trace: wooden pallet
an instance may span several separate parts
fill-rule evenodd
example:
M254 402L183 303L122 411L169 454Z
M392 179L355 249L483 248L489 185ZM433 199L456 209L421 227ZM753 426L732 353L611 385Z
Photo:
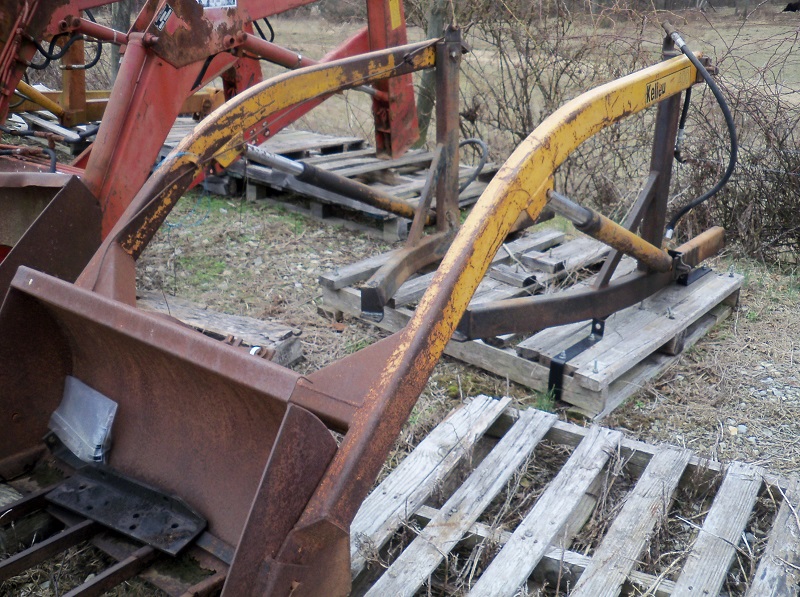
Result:
M190 301L156 292L138 292L137 305L141 309L169 315L205 334L221 340L227 339L233 343L247 347L262 347L267 349L272 361L283 366L290 366L302 357L302 347L299 337L302 331L274 321L266 321L249 317L226 314L205 308Z
M668 596L719 595L738 550L745 554L750 547L742 539L759 495L768 492L780 505L769 530L767 546L747 586L747 597L796 595L800 574L800 486L797 479L779 478L756 466L734 461L727 466L697 457L688 450L666 445L654 446L625 438L620 432L594 426L587 428L559 421L555 415L534 410L518 411L508 408L509 400L479 396L449 416L374 490L361 507L351 527L351 569L355 595L381 596L444 595L495 596L534 595L544 581L574 597L604 597L622 594ZM714 497L709 512L690 521L695 533L684 562L655 575L636 568L638 560L671 507L678 487L704 484ZM636 480L613 511L613 520L590 555L570 550L585 523L591 519L611 466L623 466ZM514 476L529 460L543 440L574 450L555 476L542 487L514 485ZM517 500L541 492L517 525L486 525L484 511L510 483ZM481 562L458 582L452 580L458 573L447 567L462 565L465 552L482 553ZM401 554L390 556L386 547L400 540ZM446 490L457 471L464 480L451 491ZM461 549L461 563L451 555Z
M260 146L267 151L310 164L349 178L353 178L408 202L411 206L416 207L434 153L414 149L398 159L380 159L362 137L328 135L285 128ZM245 181L248 199L266 199L290 210L323 220L330 224L344 226L380 236L389 242L406 238L410 224L409 220L358 202L340 194L299 181L294 177L251 162L237 161L227 171L228 176ZM488 164L479 178L465 189L459 196L459 206L466 207L473 204L491 179L497 167ZM176 122L162 150L162 158L183 138L192 131L195 123L190 119L180 118ZM212 177L204 183L206 190L220 194L230 193L231 181L226 178ZM472 166L461 165L459 177L463 182L473 171ZM342 210L361 215L361 220L343 217ZM303 202L292 201L286 191L306 198Z
M566 364L562 398L589 416L604 416L673 363L680 348L691 346L714 325L729 315L737 300L743 277L736 274L710 273L688 287L674 285L663 290L637 305L608 317L604 339ZM475 304L549 291L553 286L602 261L609 247L585 237L569 240L560 231L546 230L524 236L502 247L471 301ZM550 363L553 357L588 334L589 322L583 322L549 329L529 337L513 335L470 342L451 341L446 348L446 354L539 391L547 391ZM356 285L368 279L391 255L391 251L320 276L324 306L330 310L360 317L360 291ZM401 287L386 309L383 320L375 325L392 332L403 328L413 314L413 308L431 281L433 273L411 279ZM628 274L636 263L626 259L620 265L616 275ZM578 284L589 284L591 279Z

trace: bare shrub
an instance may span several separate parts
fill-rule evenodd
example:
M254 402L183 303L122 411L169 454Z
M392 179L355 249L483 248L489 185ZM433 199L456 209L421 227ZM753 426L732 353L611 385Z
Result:
M610 34L597 35L590 19L577 19L564 4L520 5L513 12L509 5L492 3L485 18L476 21L467 37L474 50L464 61L462 128L465 135L482 136L488 140L496 155L505 157L519 144L548 116L569 100L597 85L651 63L658 58L660 46L656 44L647 45L642 31L631 37L613 35L613 43L608 42ZM650 129L642 124L650 117L638 115L626 121L610 127L581 146L556 173L556 184L561 190L608 212L622 211L635 195L635 188L646 173L649 160ZM642 29L648 19L640 18Z
M487 139L496 159L505 159L545 118L569 100L588 89L656 62L660 57L660 29L654 25L664 16L655 12L638 12L635 0L583 4L568 0L525 3L512 1L499 3L473 2L459 3L457 17L474 21L466 36L473 49L464 60L461 113L463 134ZM716 31L710 18L696 10L669 17L680 23L684 18L702 22L703 39L687 37L693 49L708 53L721 71L717 78L734 113L740 137L740 163L726 189L682 220L678 235L691 236L714 224L723 225L746 253L765 259L796 256L800 249L800 142L797 131L800 123L800 56L796 31L788 28L784 34L766 40L745 34L749 25L740 15L714 16L717 21L729 20L725 33ZM611 126L584 143L556 172L556 184L561 190L617 219L623 216L648 173L654 114L649 110ZM723 117L713 97L704 86L696 86L687 128L688 140L683 153L689 159L674 170L670 210L676 210L710 188L726 169L729 144ZM730 21L741 23L731 36ZM749 14L765 13L759 4Z
M737 168L725 189L710 201L706 209L693 212L683 225L687 232L705 226L709 220L724 226L731 237L736 239L747 254L763 259L795 261L800 251L800 92L798 42L795 32L787 32L784 36L760 41L759 54L755 56L751 45L740 45L732 38L717 59L721 71L717 79L734 114L739 140L739 160ZM686 199L690 199L709 187L709 181L720 176L726 166L728 141L722 117L711 94L705 93L697 100L687 128L692 134L687 143L688 163L678 169L678 186L686 189Z

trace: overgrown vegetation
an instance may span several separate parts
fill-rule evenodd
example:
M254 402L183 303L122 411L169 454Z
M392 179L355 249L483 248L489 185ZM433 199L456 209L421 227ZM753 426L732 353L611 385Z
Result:
M776 19L777 8L764 3L723 16L711 12L665 13L666 2L647 5L630 0L612 3L540 2L530 3L514 0L495 3L477 1L451 4L451 18L466 26L471 52L464 60L462 92L462 128L465 136L478 136L488 140L496 157L502 160L549 114L583 91L658 61L661 51L661 21L669 17L686 31L685 36L693 50L709 54L720 71L717 79L734 113L740 142L739 165L725 191L684 219L678 233L686 239L713 223L724 226L747 255L795 262L800 246L800 153L796 131L800 120L800 68L797 30L789 23L779 32L772 27L764 40L757 32L760 21ZM627 211L648 171L652 130L652 114L639 114L603 131L582 145L556 173L556 184L562 191L619 219ZM689 115L684 156L689 158L674 172L670 210L675 211L710 188L726 168L729 143L722 115L712 95L699 85ZM428 3L415 4L409 14L423 20Z

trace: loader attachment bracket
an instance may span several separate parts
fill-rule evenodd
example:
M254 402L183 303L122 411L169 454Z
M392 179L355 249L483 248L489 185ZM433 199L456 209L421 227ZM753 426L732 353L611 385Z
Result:
M48 493L46 499L50 502L95 521L124 535L135 539L171 555L176 555L205 529L207 521L180 499L166 494L120 474L106 467L86 466Z

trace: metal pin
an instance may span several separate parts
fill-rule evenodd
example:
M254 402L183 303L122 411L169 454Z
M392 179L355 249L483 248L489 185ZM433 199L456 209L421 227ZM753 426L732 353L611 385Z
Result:
M592 370L595 374L599 373L598 365L598 361L599 360L595 359L593 364L593 368Z
M667 315L668 319L673 319L675 318L671 308L669 307L667 307Z

